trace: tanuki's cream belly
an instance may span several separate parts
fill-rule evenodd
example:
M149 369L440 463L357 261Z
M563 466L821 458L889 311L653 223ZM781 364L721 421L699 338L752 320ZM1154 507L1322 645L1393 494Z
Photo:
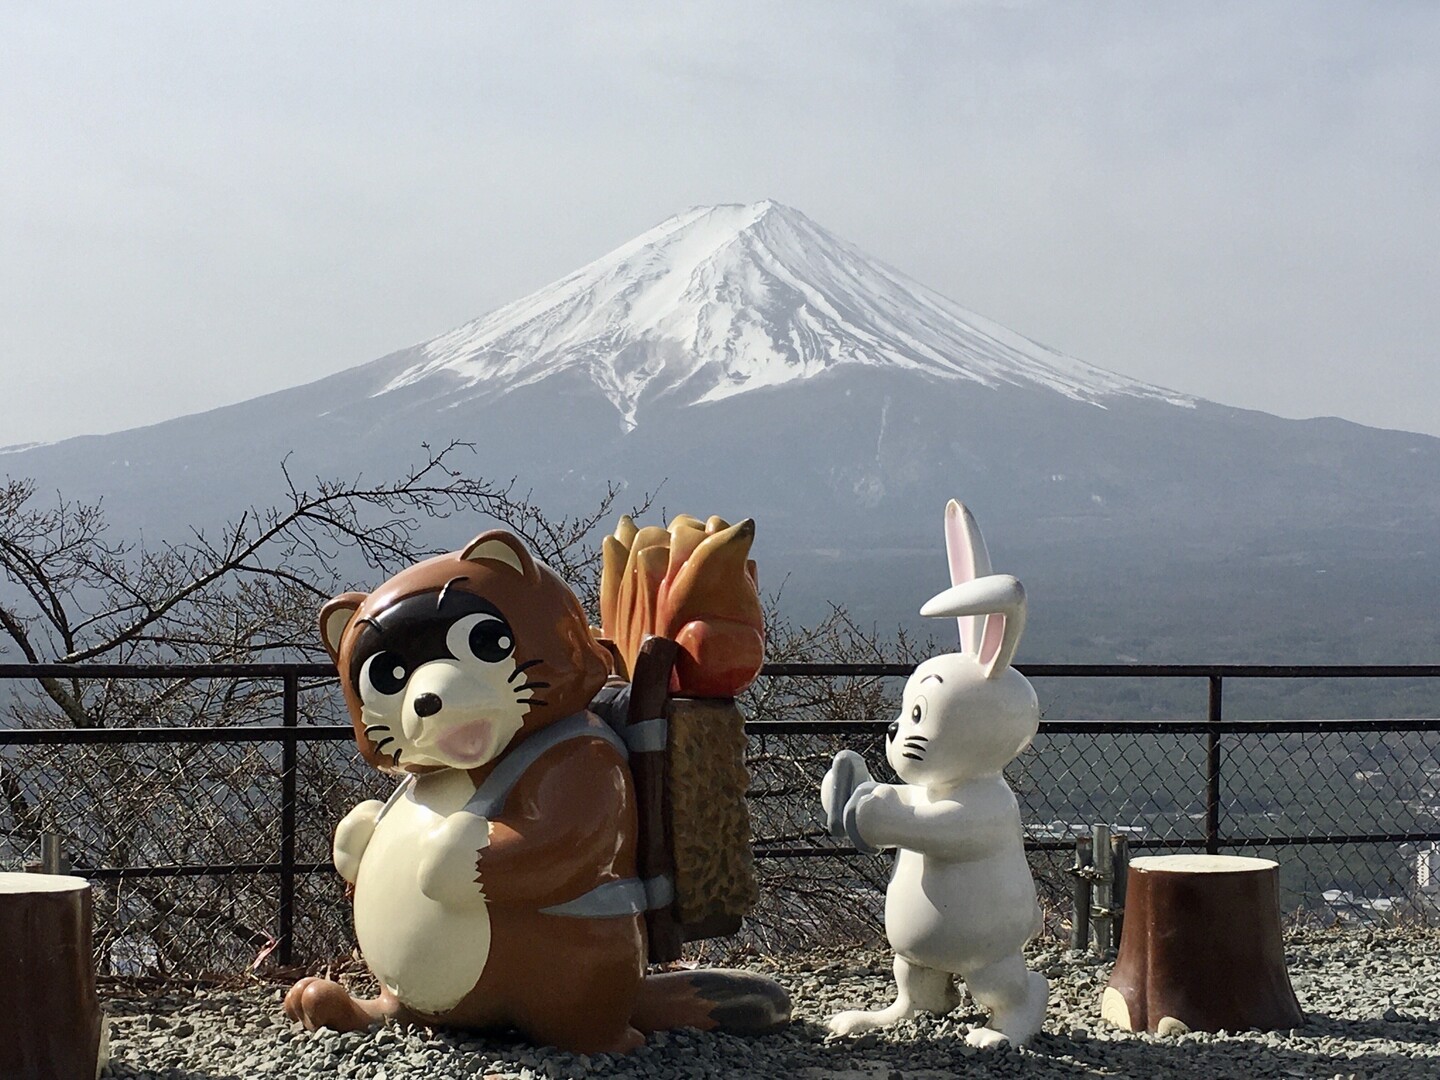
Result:
M477 983L488 959L491 934L489 917L483 902L462 908L438 904L419 891L419 865L426 837L448 815L463 807L475 790L465 773L449 770L427 776L395 802L380 820L360 862L355 888L354 915L357 936L365 961L378 979L408 1007L424 1013L442 1013L456 1006Z

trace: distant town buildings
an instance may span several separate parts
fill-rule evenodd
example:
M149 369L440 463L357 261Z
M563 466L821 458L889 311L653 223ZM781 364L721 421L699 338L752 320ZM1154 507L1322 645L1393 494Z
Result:
M1431 904L1440 904L1440 843L1431 842L1427 845L1423 845L1415 855L1415 890L1419 898L1428 899Z

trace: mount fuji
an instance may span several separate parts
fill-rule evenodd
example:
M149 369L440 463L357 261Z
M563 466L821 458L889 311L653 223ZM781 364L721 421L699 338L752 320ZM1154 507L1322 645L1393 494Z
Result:
M768 201L756 204L693 208L546 288L421 346L418 360L384 388L392 391L447 372L464 382L452 399L486 400L573 369L589 378L620 412L627 430L638 427L638 411L651 403L672 407L716 402L762 388L781 386L849 367L885 369L946 381L1037 386L1092 404L1113 396L1150 397L1185 405L1190 400L1061 355L965 309L872 259L793 209Z
M552 513L591 506L609 481L637 496L654 490L666 511L755 517L762 577L802 619L835 602L865 622L920 626L914 612L946 582L940 522L945 500L959 496L977 512L999 569L1020 575L1035 600L1022 660L1434 661L1440 642L1433 618L1440 579L1440 439L1325 419L1292 422L1155 387L1056 352L970 311L873 259L791 208L764 202L690 209L533 294L423 343L303 386L151 427L0 453L0 470L77 498L104 496L117 531L176 532L276 498L282 457L294 476L391 476L430 445L458 439L475 445L474 471L502 480L514 476Z

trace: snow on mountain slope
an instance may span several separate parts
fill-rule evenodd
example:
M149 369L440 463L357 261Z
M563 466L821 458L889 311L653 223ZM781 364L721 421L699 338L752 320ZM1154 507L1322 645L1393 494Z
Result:
M1176 405L1193 406L1194 399L1136 381L1060 354L961 307L869 257L791 208L768 202L693 208L672 218L565 278L419 347L420 360L390 382L381 394L445 371L461 378L461 396L488 398L576 367L597 384L633 429L642 404L666 396L676 405L713 401L815 375L840 365L886 366L989 385L1030 383L1094 405L1116 395L1159 399Z

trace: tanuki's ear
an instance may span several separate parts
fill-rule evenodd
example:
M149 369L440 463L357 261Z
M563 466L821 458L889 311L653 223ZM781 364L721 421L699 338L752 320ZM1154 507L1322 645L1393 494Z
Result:
M319 622L322 639L332 659L338 663L340 646L344 631L359 608L366 598L366 593L350 592L329 600L321 609Z
M490 530L479 535L462 550L461 557L466 561L490 560L502 563L528 579L536 579L537 573L533 560L523 544L516 536L505 530Z

